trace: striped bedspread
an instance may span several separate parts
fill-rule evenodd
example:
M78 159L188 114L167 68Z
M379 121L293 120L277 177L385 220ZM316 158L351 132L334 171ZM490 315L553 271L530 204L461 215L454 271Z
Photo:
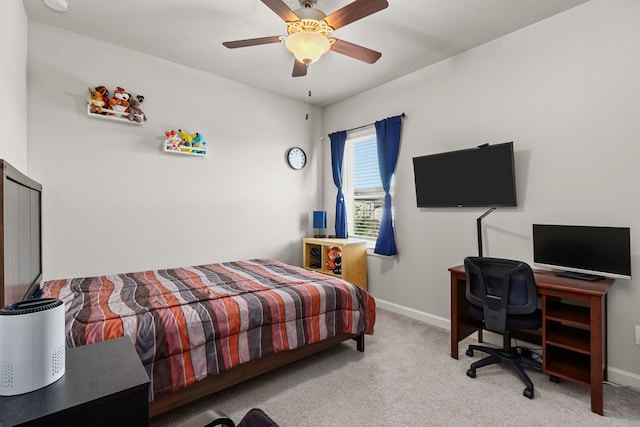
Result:
M353 334L372 334L375 320L375 301L366 291L345 281L273 260L255 259L250 260L114 275L49 281L43 285L43 297L59 298L64 301L66 313L66 344L68 348L124 336L128 336L134 344L151 380L150 398L182 388L197 381L268 354L296 348L332 337L342 332Z

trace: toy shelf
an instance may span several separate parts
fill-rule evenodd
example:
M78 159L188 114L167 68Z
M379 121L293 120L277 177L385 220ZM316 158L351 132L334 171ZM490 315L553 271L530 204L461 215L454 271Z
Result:
M128 113L126 113L126 116L112 116L95 113L90 112L90 105L87 104L87 115L94 118L112 121L123 123L127 123L133 125L142 125L144 121L140 122L133 121L128 119ZM112 110L104 108L101 111L109 113L114 111Z
M180 147L177 149L170 148L170 143L165 142L163 145L163 151L167 153L186 155L192 156L205 157L207 151L206 147L198 147L194 148L186 147ZM192 150L197 152L185 151L185 150Z
M303 268L332 276L341 278L358 286L366 290L367 288L367 252L366 241L353 239L327 238L303 238ZM341 269L340 273L335 273L331 271L328 265L329 257L329 251L335 247L341 249Z

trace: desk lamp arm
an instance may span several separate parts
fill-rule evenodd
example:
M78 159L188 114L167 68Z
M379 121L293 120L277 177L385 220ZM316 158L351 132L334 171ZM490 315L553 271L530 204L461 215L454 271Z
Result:
M492 207L484 213L484 214L477 218L476 223L477 221L477 230L478 252L478 256L481 257L483 256L482 233L482 230L481 225L482 219L488 215L495 210L496 210L496 207Z

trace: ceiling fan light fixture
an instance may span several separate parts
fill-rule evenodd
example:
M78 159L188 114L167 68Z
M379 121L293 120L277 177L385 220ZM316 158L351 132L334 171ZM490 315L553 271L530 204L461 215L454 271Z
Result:
M388 0L353 0L345 6L328 15L316 8L317 0L299 0L301 7L293 11L284 0L260 0L280 17L287 25L287 36L271 36L224 42L224 46L231 49L250 46L284 42L286 49L292 53L295 58L292 77L299 77L307 75L308 66L317 61L330 50L343 55L371 64L375 62L381 57L381 53L346 41L329 37L330 33L347 25L386 8L388 4Z
M328 52L331 46L330 40L325 36L313 31L303 31L305 30L293 33L288 36L285 41L285 46L295 57L299 61L307 65L315 62Z

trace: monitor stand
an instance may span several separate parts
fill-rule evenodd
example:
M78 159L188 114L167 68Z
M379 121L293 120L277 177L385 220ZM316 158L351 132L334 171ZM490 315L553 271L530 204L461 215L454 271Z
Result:
M481 257L483 256L482 232L481 222L483 218L490 214L492 212L497 209L494 207L492 207L484 213L484 214L477 218L476 223L477 221L477 232L478 252L478 256Z
M596 281L604 279L606 277L592 274L575 272L567 271L556 272L556 276L571 278L580 280L591 281Z

